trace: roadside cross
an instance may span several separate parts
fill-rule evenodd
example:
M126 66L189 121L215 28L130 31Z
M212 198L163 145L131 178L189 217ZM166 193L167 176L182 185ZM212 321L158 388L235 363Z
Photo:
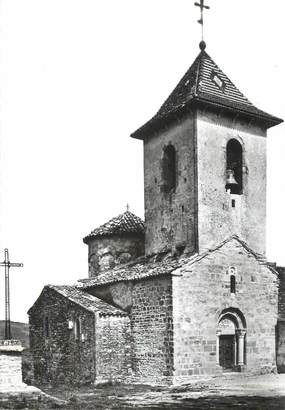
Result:
M9 277L9 273L10 267L23 267L23 263L14 263L10 262L8 249L6 248L4 251L5 259L4 257L4 262L1 262L0 265L5 267L5 339L9 341L12 337L11 332L10 309L10 290Z

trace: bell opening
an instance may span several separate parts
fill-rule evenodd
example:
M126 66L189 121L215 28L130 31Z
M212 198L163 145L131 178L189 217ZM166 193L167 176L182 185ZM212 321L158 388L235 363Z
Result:
M240 143L235 139L230 139L227 145L227 158L226 179L226 183L225 187L228 192L229 190L231 194L241 195L243 191L243 179L242 166L243 162L242 153L242 147Z

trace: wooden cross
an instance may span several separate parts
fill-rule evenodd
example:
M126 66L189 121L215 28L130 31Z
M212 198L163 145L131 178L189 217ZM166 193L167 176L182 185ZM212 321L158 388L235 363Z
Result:
M9 275L9 271L10 267L23 267L23 263L14 263L10 262L8 249L6 248L4 252L5 256L4 262L0 263L0 266L4 266L5 268L5 339L9 341L12 337L11 332L10 309L10 292Z
M202 42L204 39L204 35L203 31L204 23L204 9L210 9L210 7L204 4L204 0L200 0L200 3L196 2L195 3L194 2L195 6L200 7L201 16L199 20L198 21L199 24L201 24L202 36Z

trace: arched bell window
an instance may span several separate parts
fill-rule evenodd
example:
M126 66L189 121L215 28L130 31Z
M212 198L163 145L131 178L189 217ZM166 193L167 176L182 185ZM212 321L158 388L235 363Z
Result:
M230 194L236 194L240 195L243 191L243 175L242 171L243 161L242 145L236 139L232 139L228 141L226 152L227 157L226 170L226 190L230 190Z
M176 185L176 153L175 149L173 145L169 144L164 148L162 162L162 183L161 188L163 192L168 193L175 191Z

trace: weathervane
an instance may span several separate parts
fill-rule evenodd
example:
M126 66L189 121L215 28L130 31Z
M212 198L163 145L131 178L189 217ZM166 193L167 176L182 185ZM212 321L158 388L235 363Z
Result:
M23 263L14 263L10 262L8 249L6 248L4 252L5 256L4 262L0 263L0 266L4 266L5 268L5 339L9 341L12 337L11 332L10 309L10 292L9 275L9 271L10 267L23 267Z
M198 21L198 22L201 26L201 30L202 40L200 44L200 47L203 51L206 47L206 43L204 41L204 9L210 9L210 7L204 4L204 0L199 0L200 2L201 3L195 2L195 6L200 7L200 9L201 15L199 20Z

